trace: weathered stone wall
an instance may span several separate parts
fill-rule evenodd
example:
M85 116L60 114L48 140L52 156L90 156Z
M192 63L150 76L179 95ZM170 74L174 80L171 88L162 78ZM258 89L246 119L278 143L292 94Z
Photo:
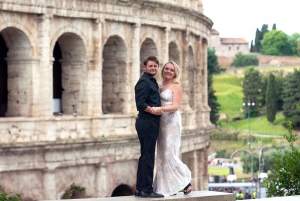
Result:
M157 56L162 64L170 60L175 60L181 68L181 83L184 95L181 108L183 129L182 148L180 153L192 153L192 157L187 164L193 164L193 183L195 190L207 189L206 151L209 145L209 134L213 127L209 120L209 107L207 101L207 65L206 50L209 31L212 25L211 20L202 14L202 1L175 1L103 0L96 1L80 0L0 0L0 35L6 43L0 46L1 51L7 51L7 56L0 58L0 68L7 68L7 76L3 78L7 86L1 85L0 96L7 100L0 100L0 106L6 111L0 119L0 184L10 191L21 193L23 198L28 200L47 199L59 199L63 192L74 182L87 188L88 194L94 197L109 196L118 185L125 184L134 189L136 167L139 154L139 144L136 136L135 123L136 112L133 89L142 72L142 61L151 54ZM53 110L54 89L55 85L60 97L62 111L54 115ZM61 78L53 73L54 69L61 71Z

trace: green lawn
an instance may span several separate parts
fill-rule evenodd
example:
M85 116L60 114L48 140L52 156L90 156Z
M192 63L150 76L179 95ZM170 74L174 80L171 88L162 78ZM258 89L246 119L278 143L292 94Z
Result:
M280 113L278 114L277 114L276 118L272 126L268 121L266 116L263 116L254 118L250 118L250 132L253 133L270 133L283 134L288 132L286 128L283 125L282 127L282 123L284 123L284 116ZM227 122L225 122L222 124L224 127L228 127L236 129L248 131L249 125L248 119L247 118L239 121L225 123Z
M227 177L229 173L229 168L222 167L218 167L210 166L208 168L208 174L211 175L219 175L221 178L223 175ZM242 172L244 171L240 168L235 168L234 170L234 174L236 175L238 180L243 179L251 178L251 174L246 174Z
M224 74L217 74L213 76L213 87L216 92L215 93L221 106L219 113L224 113L228 115L229 119L231 119L236 116L239 116L241 107L242 105L242 99L243 95L242 91L241 80L237 77L232 75Z

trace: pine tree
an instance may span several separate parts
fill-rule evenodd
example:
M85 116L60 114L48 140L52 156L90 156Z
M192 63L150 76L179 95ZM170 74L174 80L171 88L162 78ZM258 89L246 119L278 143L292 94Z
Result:
M276 102L277 98L276 97L276 88L275 76L271 73L268 78L266 94L266 108L267 118L270 123L273 124L274 121L276 116Z
M284 104L283 105L283 116L284 114L286 120L291 120L293 128L293 129L298 130L300 130L300 110L297 109L297 105L300 104L300 71L295 69L294 72L287 75L285 81L283 85L283 95L284 93L283 100Z
M210 114L210 119L211 123L216 124L218 120L218 112L220 109L220 105L217 101L217 98L214 93L215 93L215 90L213 88L213 78L212 74L217 71L216 70L218 65L217 57L214 50L210 48L207 49L208 54L207 59L208 67L208 80L207 78L208 86L208 105L209 105L211 109Z
M245 70L245 76L243 84L243 86L244 102L247 103L249 99L250 101L255 103L255 105L253 106L251 106L251 111L250 116L258 116L260 107L262 104L262 80L261 75L259 71L254 69L254 67L250 67Z

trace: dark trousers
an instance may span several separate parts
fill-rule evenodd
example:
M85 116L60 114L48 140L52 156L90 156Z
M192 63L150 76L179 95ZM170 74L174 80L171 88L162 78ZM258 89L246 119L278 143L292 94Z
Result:
M136 120L136 128L138 135L140 143L141 152L141 156L139 157L137 175L136 189L141 190L146 193L152 193L153 191L153 186L152 188L153 180L154 163L155 157L155 151L156 141L158 136L159 130L159 119L157 118L138 117Z

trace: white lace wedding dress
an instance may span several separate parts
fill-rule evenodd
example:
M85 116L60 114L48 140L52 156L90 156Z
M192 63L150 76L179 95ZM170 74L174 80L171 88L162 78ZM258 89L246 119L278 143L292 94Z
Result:
M179 159L179 153L181 133L181 116L179 111L174 112L169 112L162 115L160 121L160 130L157 141L156 173L154 181L153 186L155 192L167 196L172 195L183 189L191 182L191 173L187 166ZM173 105L173 95L171 90L168 89L160 93L161 102L162 106L167 105Z

